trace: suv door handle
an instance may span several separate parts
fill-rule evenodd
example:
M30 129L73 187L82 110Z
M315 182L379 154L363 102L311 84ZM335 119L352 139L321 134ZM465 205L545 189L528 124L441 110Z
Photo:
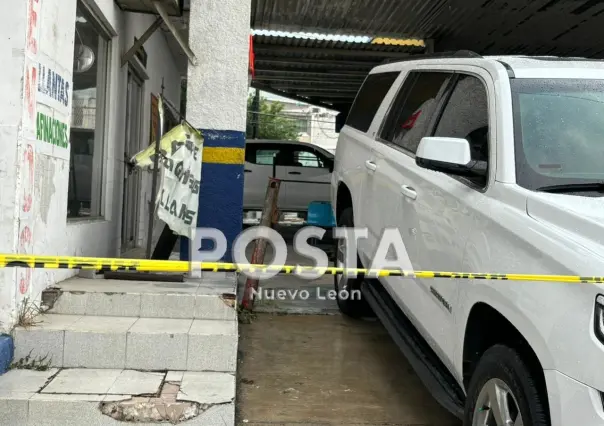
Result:
M292 171L287 174L294 175L301 175L301 172L293 171Z
M411 199L414 200L417 198L417 192L411 187L406 185L402 185L400 189L402 194L406 197Z
M377 169L377 165L373 162L369 160L368 159L365 163L366 168L371 171L375 171Z
M252 171L248 169L243 170L246 172L244 173L251 173Z

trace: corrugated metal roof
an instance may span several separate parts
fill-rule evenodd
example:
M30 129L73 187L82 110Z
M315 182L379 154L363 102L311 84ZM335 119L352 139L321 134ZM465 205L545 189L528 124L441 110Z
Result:
M571 50L581 55L603 54L604 49L596 32L604 23L604 1L597 0L385 0L378 2L371 0L252 0L252 17L251 24L253 28L286 31L306 31L339 34L361 34L376 37L434 39L437 47L441 44L448 49L467 49L486 54L519 53L543 54L550 49L558 55Z
M335 40L308 39L287 37L283 36L279 37L275 37L262 35L258 35L253 37L255 46L262 48L262 46L271 45L298 47L310 47L319 49L323 48L348 50L359 51L357 50L378 51L403 52L416 53L423 52L422 46L401 46L382 44L360 43Z
M425 48L395 41L403 39L417 39L434 46L436 51L466 49L489 55L508 54L604 57L604 46L599 35L604 22L604 0L384 0L377 2L373 0L252 0L251 26L255 29L307 33L321 33L332 35L318 40L303 36L295 37L282 33L277 36L259 35L254 37L259 70L257 83L270 89L279 83L278 78L288 79L285 94L297 94L296 87L312 83L319 88L334 87L336 83L357 89L361 79L357 76L345 76L343 69L363 73L371 66L404 54L423 53ZM333 35L370 37L386 43L352 43L336 39ZM342 93L325 89L324 95L314 98L319 101L330 102L329 96Z

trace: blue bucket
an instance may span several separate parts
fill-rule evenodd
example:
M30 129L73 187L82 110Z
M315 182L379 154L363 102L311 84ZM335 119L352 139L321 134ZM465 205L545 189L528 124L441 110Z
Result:
M331 203L327 202L318 201L314 201L309 204L308 208L307 219L306 224L312 226L324 227L325 228L331 227L335 227L336 225L335 219L331 207Z

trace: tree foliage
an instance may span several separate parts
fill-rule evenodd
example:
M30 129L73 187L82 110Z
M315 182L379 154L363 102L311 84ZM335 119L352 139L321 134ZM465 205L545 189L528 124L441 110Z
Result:
M256 139L286 140L298 140L298 126L296 121L293 117L289 117L283 113L284 104L277 101L268 101L265 97L260 97L258 114L254 113L253 107L254 95L248 96L248 109L246 134L247 138L253 138L253 125L257 123L257 128Z

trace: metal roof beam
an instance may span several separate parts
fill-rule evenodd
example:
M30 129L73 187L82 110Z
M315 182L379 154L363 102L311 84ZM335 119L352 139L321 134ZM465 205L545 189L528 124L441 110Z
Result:
M374 62L362 61L345 61L339 60L335 61L332 59L311 59L301 58L297 60L294 58L285 58L263 57L258 57L254 58L256 62L289 65L302 65L307 64L331 66L337 65L338 67L342 66L351 67L366 67L371 68L381 64L380 60Z
M189 46L187 40L181 33L171 20L163 4L158 1L154 1L153 5L176 40L179 45L186 55L192 65L197 65L197 59L194 53Z
M299 96L314 97L320 97L333 99L331 98L349 98L351 99L356 97L356 93L348 93L350 94L342 93L334 93L314 92L302 92L298 93Z
M160 28L162 23L164 23L172 34L175 39L193 65L197 65L197 60L194 53L190 48L185 38L171 20L169 14L164 5L164 4L159 1L153 1L153 6L157 15L159 15L156 19L147 29L140 38L136 40L136 41L121 58L121 68L125 65L133 58L136 53L145 43L158 28Z
M340 87L326 86L306 86L286 85L286 86L275 84L273 84L270 86L276 89L283 90L298 92L303 91L311 91L322 92L326 91L333 92L352 92L356 94L358 91L359 87L344 86Z
M261 44L254 44L254 52L286 52L300 54L313 54L336 55L345 56L368 57L397 57L397 58L409 56L408 52L392 51L365 50L355 49L324 48L302 47L281 45Z
M255 75L254 80L263 81L290 82L304 82L331 83L335 84L340 83L356 83L361 84L365 78L354 76L350 76L350 78L344 78L340 77L327 80L327 79L318 77L290 76L266 75Z
M158 16L155 21L151 24L139 39L137 39L127 52L122 56L121 63L121 68L125 65L133 58L136 53L144 44L151 36L161 25L163 21L162 17Z
M303 76L306 75L318 75L328 77L332 76L345 77L357 77L362 78L366 76L369 72L355 71L331 70L322 71L312 70L314 71L298 70L277 69L267 68L260 68L256 67L254 71L261 73L283 73L299 75Z

